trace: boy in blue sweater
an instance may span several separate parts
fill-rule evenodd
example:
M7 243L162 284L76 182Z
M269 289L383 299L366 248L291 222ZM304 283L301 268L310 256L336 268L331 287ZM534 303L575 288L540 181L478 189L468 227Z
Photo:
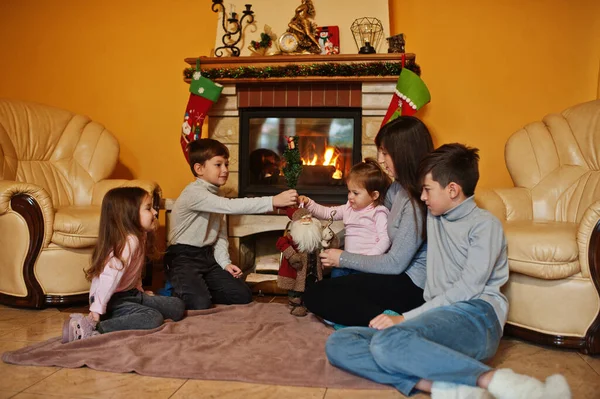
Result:
M509 369L493 369L480 361L493 357L498 347L508 312L508 300L499 290L506 282L509 274L506 243L501 222L490 213L477 207L472 197L479 177L478 166L478 150L459 144L448 144L440 147L424 158L420 167L420 175L423 183L421 198L427 205L427 277L424 292L425 304L400 315L381 314L370 321L370 328L360 327L349 328L333 333L327 342L326 348L327 356L333 365L381 383L392 385L406 396L421 391L431 392L432 398L473 399L494 397L500 399L571 398L567 381L560 375L551 376L544 382L528 376L517 374Z

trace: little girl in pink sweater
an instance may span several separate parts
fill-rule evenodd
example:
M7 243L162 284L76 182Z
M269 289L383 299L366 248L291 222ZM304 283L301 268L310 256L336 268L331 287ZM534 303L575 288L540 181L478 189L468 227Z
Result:
M142 269L146 261L147 251L153 249L152 243L157 222L157 211L153 208L152 197L144 189L137 187L121 187L108 191L102 202L98 240L92 258L91 266L86 272L86 276L91 282L89 315L73 314L63 325L63 343L89 338L95 335L115 331L153 329L159 327L165 319L180 320L184 314L184 303L180 298L158 296L142 288Z
M391 182L390 178L375 159L367 157L364 161L353 166L346 180L348 188L348 203L335 207L327 207L318 204L306 196L299 196L299 202L305 206L314 216L320 219L329 219L334 210L333 220L343 220L345 228L345 250L351 253L366 255L379 255L385 253L391 244L387 232L387 222L389 211L383 204L387 190ZM347 268L333 268L331 278L359 272Z

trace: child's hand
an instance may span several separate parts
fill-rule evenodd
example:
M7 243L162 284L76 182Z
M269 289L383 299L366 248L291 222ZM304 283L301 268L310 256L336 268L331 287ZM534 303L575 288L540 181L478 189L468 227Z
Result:
M298 204L306 206L310 202L310 198L306 196L300 195L298 198Z
M404 322L404 316L400 315L396 316L392 316L384 314L380 314L371 320L369 324L369 327L379 330L382 330L392 326Z
M88 316L90 319L97 323L98 322L100 321L100 314L99 314L95 312L90 312Z
M145 294L149 296L154 296L156 295L152 292L154 291L145 290L147 291L144 291Z
M329 249L322 251L319 255L323 266L330 267L339 267L340 265L339 263L340 257L343 251L339 249Z
M238 278L242 276L242 271L238 266L231 264L230 264L226 266L225 270L229 272L233 277Z
M279 194L273 197L273 207L280 207L295 206L298 199L298 195L296 190L290 189Z

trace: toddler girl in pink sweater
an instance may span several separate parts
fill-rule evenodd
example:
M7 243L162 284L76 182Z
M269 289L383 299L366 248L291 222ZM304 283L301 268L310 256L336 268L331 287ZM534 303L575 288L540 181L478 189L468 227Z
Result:
M387 222L389 211L383 204L387 190L391 182L390 178L375 159L367 157L364 161L353 166L346 180L348 191L348 203L335 207L327 207L318 204L306 196L299 196L299 202L305 206L314 216L320 219L329 219L334 210L333 220L343 220L345 228L345 251L365 255L379 255L385 253L391 244L387 232ZM330 277L337 277L358 272L348 268L334 268Z

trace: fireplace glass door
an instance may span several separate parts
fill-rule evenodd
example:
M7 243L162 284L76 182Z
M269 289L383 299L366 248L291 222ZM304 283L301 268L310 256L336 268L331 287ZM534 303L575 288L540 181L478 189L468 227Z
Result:
M288 188L283 174L284 160L283 153L287 145L287 137L298 137L298 144L303 164L302 171L296 188L301 195L306 195L321 203L341 204L346 202L347 192L345 180L353 164L360 161L361 113L359 108L326 108L296 109L295 108L241 109L240 186L239 191L241 196L256 196L276 194Z

